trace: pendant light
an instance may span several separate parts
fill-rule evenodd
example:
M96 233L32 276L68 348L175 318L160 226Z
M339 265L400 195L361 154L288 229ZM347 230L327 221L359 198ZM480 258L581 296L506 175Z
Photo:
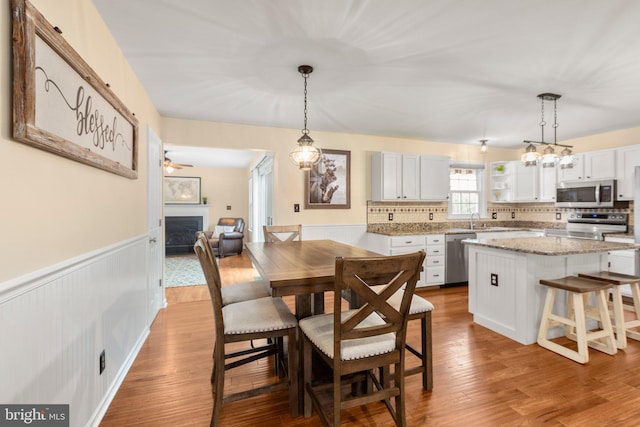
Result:
M573 165L573 157L571 153L570 146L557 143L557 129L559 125L557 118L557 101L562 95L550 93L544 93L537 96L541 101L541 120L539 124L541 128L541 141L531 141L525 140L524 143L528 144L525 152L521 157L521 161L527 166L536 166L539 160L543 167L554 167L558 162L561 168L571 168ZM554 105L554 122L553 126L554 132L554 140L553 144L544 141L544 128L547 124L544 118L544 105L545 101L553 101ZM538 153L534 144L546 145L542 156ZM555 151L555 146L564 147L559 158Z
M480 139L481 145L480 149L481 153L486 153L488 148L486 144L486 142L489 140L485 139L482 139L481 141Z
M314 145L314 141L309 135L309 131L307 128L307 79L313 70L313 67L306 65L299 65L298 70L304 79L304 127L302 130L302 136L298 139L297 144L291 151L289 155L292 163L299 167L300 170L306 171L311 170L312 166L318 163L322 155L322 152L320 148Z

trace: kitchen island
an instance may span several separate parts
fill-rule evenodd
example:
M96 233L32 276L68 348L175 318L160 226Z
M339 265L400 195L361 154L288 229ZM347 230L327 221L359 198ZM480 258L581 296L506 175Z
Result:
M608 251L631 249L638 247L633 243L621 243L559 237L527 237L510 239L470 239L464 241L469 251L469 310L473 315L474 322L523 344L531 344L536 342L543 307L547 288L539 284L540 279L552 279L580 273L593 273L607 269ZM554 310L559 313L565 313L566 296L559 293ZM564 335L560 328L553 331L558 336Z

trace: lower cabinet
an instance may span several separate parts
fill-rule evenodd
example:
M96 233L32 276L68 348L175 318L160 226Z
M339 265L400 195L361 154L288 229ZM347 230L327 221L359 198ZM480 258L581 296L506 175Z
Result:
M425 262L425 285L428 286L440 285L444 284L445 278L445 238L444 234L426 235L426 250L427 256Z
M609 271L623 274L634 275L636 274L636 251L632 250L623 250L619 251L612 251L608 252L608 269ZM628 243L634 243L634 238L626 238L606 237L605 241ZM627 296L631 296L631 290L629 285L624 285L621 289L621 293Z
M390 237L390 242L389 255L397 255L420 251L421 250L425 250L425 237L420 235L414 236L394 236ZM420 278L416 286L420 287L425 285L425 277L424 264L423 266L423 270L420 275Z
M423 270L417 285L419 287L440 285L444 283L444 268L445 264L444 251L444 235L414 235L388 236L372 233L371 232L370 239L373 245L370 249L386 255L396 255L414 252L424 249L427 255L423 265Z

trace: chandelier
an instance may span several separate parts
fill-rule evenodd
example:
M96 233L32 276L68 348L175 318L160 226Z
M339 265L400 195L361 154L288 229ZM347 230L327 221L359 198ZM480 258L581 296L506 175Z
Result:
M541 120L539 124L541 128L541 141L533 141L525 140L524 143L528 144L525 153L522 154L521 161L527 166L535 166L540 162L543 167L555 167L557 163L562 168L572 168L574 160L571 150L572 146L557 143L557 129L559 125L557 119L557 101L562 95L550 93L544 93L537 96L541 101ZM553 101L554 105L554 121L553 125L554 135L554 143L548 143L544 141L544 129L547 124L544 118L544 105L545 101ZM534 144L543 145L545 148L542 155L538 153ZM555 153L555 147L564 147L559 156Z
M289 155L292 162L302 170L310 170L314 164L318 163L322 155L322 152L320 148L314 145L314 141L309 135L309 131L307 128L307 79L313 70L313 67L308 65L299 65L298 70L304 79L304 127L302 130L302 135L298 140L296 145L291 151Z

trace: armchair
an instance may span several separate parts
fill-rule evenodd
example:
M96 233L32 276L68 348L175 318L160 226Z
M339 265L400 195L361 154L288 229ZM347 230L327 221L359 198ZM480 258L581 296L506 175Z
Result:
M215 255L219 257L225 257L232 254L241 254L243 249L244 227L244 220L241 218L220 218L216 227L216 231L200 231L196 232L196 239L199 233L204 233ZM221 227L233 227L232 231L222 231Z

